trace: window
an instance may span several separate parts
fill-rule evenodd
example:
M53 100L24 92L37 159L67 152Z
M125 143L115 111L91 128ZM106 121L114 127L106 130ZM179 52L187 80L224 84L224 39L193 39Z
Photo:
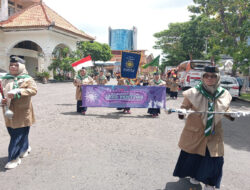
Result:
M9 5L13 5L14 7L15 3L14 2L9 0L8 3Z
M14 14L15 12L15 3L11 1L8 1L8 15L10 16Z
M23 7L23 6L18 4L17 7L18 9L22 9Z

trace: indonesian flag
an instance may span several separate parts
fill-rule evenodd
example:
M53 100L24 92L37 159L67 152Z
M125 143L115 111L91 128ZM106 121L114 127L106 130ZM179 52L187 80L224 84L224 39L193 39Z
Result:
M76 72L78 71L83 67L87 67L94 66L92 60L91 61L91 57L90 55L78 61L71 64L71 65Z

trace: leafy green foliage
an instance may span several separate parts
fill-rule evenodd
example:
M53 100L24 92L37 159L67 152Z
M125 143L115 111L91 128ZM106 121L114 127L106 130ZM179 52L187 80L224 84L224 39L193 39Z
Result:
M178 23L173 23L169 24L168 29L155 34L153 35L158 39L154 48L162 50L164 56L161 67L163 68L167 65L176 65L182 61L190 59L210 59L214 61L220 60L220 54L230 55L237 64L234 65L235 69L240 68L242 72L246 72L249 65L249 61L242 61L245 60L249 60L250 53L249 47L246 42L248 37L250 36L250 1L240 0L192 0L196 4L188 7L189 11L194 14L188 22Z
M43 72L36 72L35 74L37 79L41 81L44 79L42 78L44 78L48 79L50 76L49 72L45 71L41 71Z
M76 55L75 54L70 52L68 48L59 48L55 50L54 54L54 58L51 64L48 68L48 69L53 71L54 78L55 78L56 80L57 76L64 78L67 78L68 73L74 73L74 71L71 65L74 62L78 59Z
M87 56L90 55L93 61L107 61L111 59L112 57L111 51L110 47L106 44L102 44L97 42L79 42L77 45L77 50L76 54L80 57L82 58Z
M250 36L250 1L240 0L209 0L211 1L203 0L193 0L196 5L189 6L189 11L195 14L204 15L208 16L209 18L213 18L215 22L212 24L211 28L214 32L212 36L211 35L212 42L216 42L220 41L222 44L216 44L212 50L212 51L216 51L220 48L221 53L229 55L234 59L235 63L242 63L234 65L235 69L238 67L243 68L241 64L247 64L243 60L247 58L249 61L249 47L246 42L248 37Z

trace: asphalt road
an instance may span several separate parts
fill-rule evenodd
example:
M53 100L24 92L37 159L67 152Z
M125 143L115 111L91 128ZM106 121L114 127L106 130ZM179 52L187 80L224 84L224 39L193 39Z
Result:
M112 108L89 108L85 116L76 113L75 88L71 83L55 83L51 84L38 84L38 94L32 98L37 122L30 130L30 144L33 150L28 157L23 159L21 165L12 170L5 170L4 166L7 161L7 154L9 138L1 115L0 119L0 189L7 190L53 190L58 189L67 190L71 189L94 190L201 190L201 185L193 186L185 179L180 180L172 176L173 171L180 151L177 145L181 131L184 125L184 121L178 120L176 114L167 115L162 111L160 117L155 119L148 116L146 109L131 109L132 114L123 114ZM221 190L248 190L250 185L250 117L244 117L232 122L224 120L225 160ZM232 103L232 108L236 110L250 110L250 104L237 101ZM167 107L178 108L183 98L181 97L176 100L167 100Z

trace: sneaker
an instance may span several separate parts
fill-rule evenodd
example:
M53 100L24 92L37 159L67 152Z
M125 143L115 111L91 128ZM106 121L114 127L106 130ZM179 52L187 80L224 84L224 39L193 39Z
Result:
M215 190L215 187L214 186L206 185L204 186L204 190Z
M83 110L82 115L86 115L86 112L84 111Z
M29 146L27 150L24 152L20 154L20 158L24 158L28 156L29 155L31 151L31 147Z
M195 185L200 184L200 182L194 178L190 178L190 183Z
M9 162L5 165L5 169L12 169L16 168L20 163L21 165L21 159L19 158L16 159Z
M153 118L157 118L155 117L158 115L154 114L152 116Z

